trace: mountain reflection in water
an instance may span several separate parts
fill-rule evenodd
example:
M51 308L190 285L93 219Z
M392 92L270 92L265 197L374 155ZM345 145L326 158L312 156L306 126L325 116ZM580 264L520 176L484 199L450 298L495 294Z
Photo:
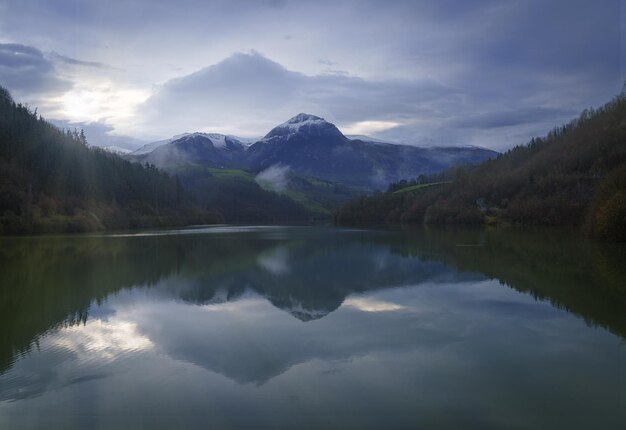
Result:
M545 424L544 411L533 408L529 417L502 418L514 405L516 396L538 396L533 390L544 389L541 401L549 400L559 414L579 404L562 396L581 382L588 384L581 402L592 397L616 414L604 414L608 425L622 420L624 382L610 372L620 367L620 358L609 367L599 351L617 347L626 337L626 269L623 246L593 243L566 230L522 229L485 230L447 229L352 230L317 227L213 227L139 235L8 238L0 240L0 424L33 424L18 413L21 407L36 411L33 420L44 417L66 390L87 390L100 401L80 400L87 420L100 416L119 417L123 408L117 399L96 394L104 388L133 403L138 417L161 405L172 414L211 415L196 400L171 410L170 396L183 389L179 380L186 381L185 392L204 392L198 370L227 379L209 378L256 420L263 415L269 424L302 425L299 418L320 410L347 410L334 424L340 427L381 425L382 421L354 418L366 410L387 420L393 411L397 425L474 423L488 429L502 423ZM296 390L294 385L307 387L297 398L311 394L306 407L284 409L277 396ZM284 421L261 414L257 408L272 403ZM388 403L371 404L373 388L390 397ZM500 398L504 383L517 383L516 391ZM216 416L232 419L233 406L222 407ZM429 401L414 396L420 387L431 389ZM495 415L480 409L492 401ZM331 393L344 400L330 400L319 393ZM330 424L314 420L306 422L312 427ZM68 425L57 409L57 424ZM164 391L153 386L157 373L160 387L171 387ZM606 399L607 383L616 397ZM144 392L139 400L130 383ZM248 385L265 391L250 393ZM470 386L482 394L473 398ZM572 425L586 424L579 416ZM569 363L553 361L571 356ZM452 406L458 415L446 415Z

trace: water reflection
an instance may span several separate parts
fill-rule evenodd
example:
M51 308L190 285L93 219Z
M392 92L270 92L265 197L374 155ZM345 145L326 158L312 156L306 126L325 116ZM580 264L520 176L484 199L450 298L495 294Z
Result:
M183 234L2 239L0 243L0 424L28 425L49 416L52 405L61 404L67 414L55 414L58 426L82 428L63 419L79 407L87 420L131 427L136 423L122 412L130 405L143 420L161 406L178 425L187 412L186 423L193 426L210 416L226 426L283 427L306 424L311 427L378 427L384 423L398 426L471 424L482 428L558 424L558 414L572 413L571 427L598 422L595 411L580 415L584 405L603 412L605 425L621 421L623 381L619 381L620 345L626 337L625 247L595 244L563 230L447 230L431 229L376 231L294 227L251 228L218 227L207 232L198 227ZM323 412L335 418L330 422L316 420L309 415ZM36 411L32 422L19 412Z

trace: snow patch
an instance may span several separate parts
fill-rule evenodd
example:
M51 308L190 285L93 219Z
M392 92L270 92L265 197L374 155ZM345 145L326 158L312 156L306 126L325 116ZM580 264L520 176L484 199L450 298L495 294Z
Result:
M126 148L124 148L117 146L109 146L101 148L108 152L117 154L122 155L130 154L133 151Z
M140 155L147 154L153 151L159 147L169 143L173 140L173 138L171 139L158 141L150 143L144 145L138 149L131 153L131 155Z
M232 135L226 135L218 133L195 132L191 133L184 133L176 135L168 139L156 141L143 146L133 152L129 151L126 153L133 155L142 155L150 153L161 147L175 142L181 139L186 138L199 136L209 139L215 148L226 148L228 145L226 138L235 143L241 144L242 146L247 147L262 139L259 138L243 138Z
M274 134L278 131L283 132L280 134L291 134L299 132L303 128L309 128L313 127L322 126L329 123L322 118L313 115L301 113L290 119L286 122L279 125L274 128L271 133Z

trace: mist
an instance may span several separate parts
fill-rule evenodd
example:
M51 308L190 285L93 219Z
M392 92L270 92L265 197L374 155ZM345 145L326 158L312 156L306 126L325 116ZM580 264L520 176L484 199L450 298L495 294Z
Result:
M279 163L271 166L268 168L260 172L255 178L257 183L264 188L277 192L281 192L285 191L289 182L289 176L291 169L290 167Z

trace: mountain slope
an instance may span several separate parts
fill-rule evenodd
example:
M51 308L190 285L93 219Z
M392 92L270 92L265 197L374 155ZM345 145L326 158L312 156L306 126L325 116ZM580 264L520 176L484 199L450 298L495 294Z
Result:
M475 167L447 173L448 177L437 175L422 179L422 183L439 182L438 186L424 187L409 192L381 194L351 202L336 212L336 221L343 224L365 222L476 223L502 221L527 224L578 225L585 223L590 232L599 236L617 240L626 240L626 94L622 94L597 111L586 111L576 120L551 132L544 138L533 139L529 144L516 147L494 160L490 160Z
M130 154L126 158L132 161L153 164L160 167L171 167L187 165L202 165L210 167L219 167L232 168L243 167L242 158L246 147L242 142L233 137L215 133L189 133L164 141L155 142L147 145Z

